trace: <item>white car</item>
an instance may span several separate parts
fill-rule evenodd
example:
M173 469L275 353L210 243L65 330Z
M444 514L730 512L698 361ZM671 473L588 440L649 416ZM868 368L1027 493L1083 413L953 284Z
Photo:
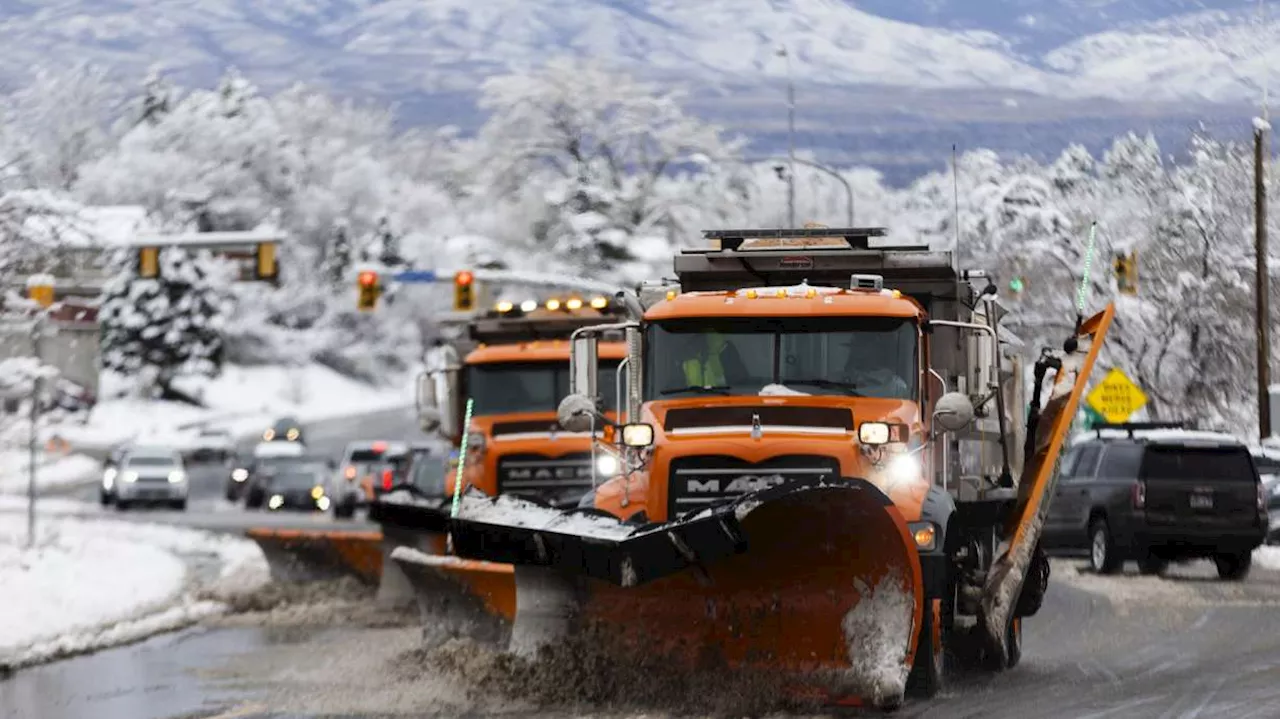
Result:
M189 480L180 452L168 447L148 446L135 446L126 450L118 464L107 468L103 476L103 495L112 497L118 509L123 510L136 503L162 503L179 510L185 510L189 493Z

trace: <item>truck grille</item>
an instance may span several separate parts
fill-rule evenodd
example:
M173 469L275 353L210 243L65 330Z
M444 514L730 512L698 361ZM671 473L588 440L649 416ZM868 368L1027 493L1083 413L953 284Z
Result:
M512 455L501 457L498 462L497 475L497 491L501 494L507 494L538 499L556 505L575 505L582 495L593 487L593 471L590 453L573 453L554 458L533 454Z
M840 476L839 463L835 458L816 455L791 455L772 458L756 465L731 456L700 456L679 458L672 461L668 494L668 514L670 518L751 492L795 480L825 477L834 478Z

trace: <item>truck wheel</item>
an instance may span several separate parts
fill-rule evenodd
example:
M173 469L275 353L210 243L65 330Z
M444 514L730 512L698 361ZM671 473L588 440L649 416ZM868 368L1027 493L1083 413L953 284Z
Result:
M1159 575L1164 573L1167 569L1169 565L1169 560L1159 557L1149 555L1139 560L1138 565L1141 573L1145 575Z
M1020 662L1022 655L1022 634L1021 619L1017 617L1012 617L1007 624L1004 639L1007 649L1007 657L1002 660L1000 653L995 647L988 646L989 640L985 641L986 646L982 648L981 666L986 670L992 672L999 672L1016 667Z
M1221 554L1213 556L1219 576L1222 580L1239 581L1247 577L1251 569L1252 551L1236 554Z
M1118 555L1113 538L1109 530L1109 526L1104 518L1098 517L1091 521L1089 528L1090 546L1090 563L1094 571L1100 574L1114 574L1121 568L1123 561Z
M934 600L927 603L924 612L913 664L907 683L907 694L913 698L930 699L937 695L944 683L946 668L945 618L942 613L941 602Z

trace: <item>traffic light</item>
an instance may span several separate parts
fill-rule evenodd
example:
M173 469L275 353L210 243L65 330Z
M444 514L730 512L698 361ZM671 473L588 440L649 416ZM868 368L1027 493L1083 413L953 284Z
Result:
M1113 264L1118 292L1129 295L1136 295L1138 290L1137 253L1134 251L1130 253L1117 253Z
M1025 288L1025 280L1021 277L1013 277L1009 283L1009 288L1012 293L1017 294L1021 293Z
M264 281L273 281L277 279L278 271L276 256L276 244L269 242L262 242L257 244L255 254L255 273L256 279Z
M144 278L156 278L159 274L159 265L158 261L159 247L144 247L139 249L138 262L138 276Z
M454 311L469 311L473 309L475 302L475 296L474 277L472 273L466 270L455 272Z
M365 312L373 311L376 307L381 291L377 273L372 271L361 271L358 276L358 309Z

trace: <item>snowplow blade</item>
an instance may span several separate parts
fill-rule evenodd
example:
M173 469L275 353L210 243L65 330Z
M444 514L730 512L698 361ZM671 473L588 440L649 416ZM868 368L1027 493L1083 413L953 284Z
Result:
M381 536L379 532L250 528L246 533L263 551L273 580L284 582L312 581L352 576L367 584L377 584L382 568Z
M1040 537L1043 525L1056 484L1058 460L1074 420L1080 400L1114 315L1114 305L1109 303L1105 309L1081 324L1076 351L1062 356L1062 368L1055 371L1049 398L1041 412L1034 438L1034 449L1023 468L1014 505L1003 528L995 560L988 573L982 597L979 625L984 635L986 646L998 653L1002 664L1007 664L1009 656L1009 627Z
M454 556L427 553L402 545L390 554L392 562L407 579L411 587L422 618L424 639L433 644L455 637L466 637L483 642L504 645L509 641L511 628L516 612L516 589L513 565L464 559Z
M381 523L386 561L379 590L379 598L388 602L406 596L416 602L422 617L424 638L431 642L459 636L501 644L507 641L515 611L515 583L511 565L467 560L447 555L446 529L449 519L449 502L438 498L422 497L409 490L384 494L370 509L370 518Z
M563 512L509 497L490 498L469 494L452 526L455 550L462 557L515 564L517 603L510 647L526 656L588 635L587 645L623 662L629 656L662 657L664 663L716 676L764 677L782 682L780 690L830 702L861 699L887 707L901 703L922 614L921 563L902 515L876 486L859 479L796 481L753 493L686 518L641 527L612 518L573 510Z

